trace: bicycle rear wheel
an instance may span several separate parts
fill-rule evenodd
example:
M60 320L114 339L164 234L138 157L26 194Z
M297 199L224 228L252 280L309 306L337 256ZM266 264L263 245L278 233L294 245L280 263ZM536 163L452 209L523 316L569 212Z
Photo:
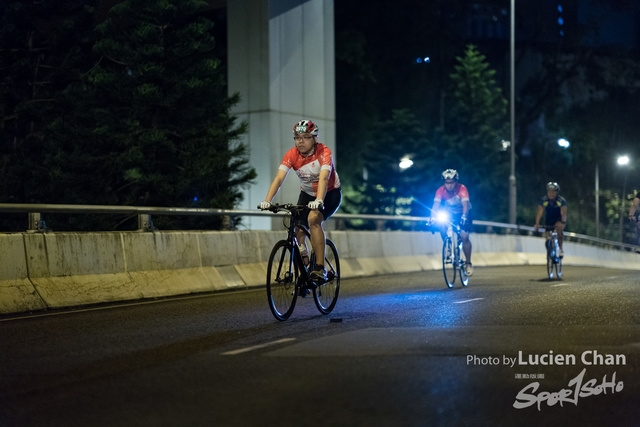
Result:
M443 244L442 255L443 273L447 287L452 288L454 284L456 276L456 268L454 262L454 255L452 237L446 236Z
M337 249L335 245L331 240L327 239L325 249L325 260L324 265L327 271L327 281L319 284L313 288L313 293L314 301L319 311L324 314L330 313L337 303L340 287L340 262Z
M267 280L266 284L268 300L271 311L275 318L281 321L288 319L294 310L297 298L298 290L298 279L299 273L294 261L291 247L285 239L277 242L272 251L269 258L267 270Z

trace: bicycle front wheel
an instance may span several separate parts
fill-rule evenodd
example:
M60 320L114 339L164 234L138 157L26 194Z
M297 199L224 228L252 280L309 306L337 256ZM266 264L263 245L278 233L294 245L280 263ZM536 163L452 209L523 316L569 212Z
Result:
M293 254L290 244L285 240L280 240L274 247L269 258L267 270L267 280L266 284L268 300L270 309L276 319L283 321L289 318L293 311L296 303L298 291L298 279L299 273L293 259Z
M554 265L553 258L550 253L547 253L547 271L548 277L549 279L553 279L555 275L554 269Z
M459 269L459 278L462 286L468 286L469 280L469 276L467 275L465 266L466 262L462 257L462 252L461 244L459 244L456 253L456 264Z
M556 263L556 277L559 279L563 278L562 277L562 258L559 258L558 263Z
M338 252L336 246L331 240L327 239L325 249L325 260L324 265L327 271L327 281L316 286L313 290L314 301L319 311L324 314L330 313L334 308L337 302L340 288L340 262Z
M453 250L454 246L451 237L447 236L443 243L442 255L443 273L447 287L452 288L454 284L456 276L456 267L454 263L454 252Z

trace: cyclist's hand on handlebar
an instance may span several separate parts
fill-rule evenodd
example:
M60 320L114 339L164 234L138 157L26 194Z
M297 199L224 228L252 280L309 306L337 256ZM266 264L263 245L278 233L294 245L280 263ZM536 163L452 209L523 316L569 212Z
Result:
M462 216L460 219L459 225L461 226L465 226L467 224L467 220L466 216Z
M259 209L262 210L269 210L271 206L271 203L268 201L262 201L259 205Z
M312 210L320 209L321 208L323 204L323 200L321 199L317 199L314 201L312 201L308 203L307 207Z
M535 224L534 227L534 231L537 232L539 231L539 224Z

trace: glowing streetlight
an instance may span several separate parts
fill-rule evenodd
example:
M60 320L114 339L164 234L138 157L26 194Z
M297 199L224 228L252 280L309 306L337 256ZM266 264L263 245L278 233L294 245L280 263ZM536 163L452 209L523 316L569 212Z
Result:
M404 170L412 166L413 165L413 161L408 157L406 156L402 158L399 164L399 167Z
M564 138L561 138L557 140L557 144L562 148L567 148L570 146L570 142Z
M629 158L629 157L625 155L617 157L617 164L623 166L629 164L630 159Z

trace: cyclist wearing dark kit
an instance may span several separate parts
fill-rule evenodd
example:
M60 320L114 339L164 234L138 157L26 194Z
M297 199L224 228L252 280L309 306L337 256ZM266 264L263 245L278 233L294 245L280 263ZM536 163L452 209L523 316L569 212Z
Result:
M636 216L635 214L640 210L640 193L635 195L631 206L628 215L630 221L635 222L636 226L637 234L637 243L640 247L640 215ZM635 252L640 252L637 248Z
M260 203L260 209L267 210L271 206L271 202L281 187L289 171L293 169L299 177L301 184L301 190L297 205L307 205L310 210L306 218L300 218L297 222L309 229L312 247L318 261L314 270L309 275L310 279L315 281L326 280L327 274L324 266L326 237L323 226L323 222L336 212L341 202L342 198L339 178L335 168L331 151L326 145L318 142L319 127L310 120L302 120L294 125L293 131L295 146L285 153L275 178L271 184L264 201ZM298 230L297 238L301 255L306 265L310 262L306 243L306 235L302 230Z
M436 192L433 206L431 210L434 214L443 209L447 211L451 216L451 222L460 225L461 229L460 235L463 243L463 250L466 260L465 269L468 276L473 275L473 266L471 262L472 246L469 236L472 229L472 206L467 188L463 184L459 183L459 175L457 171L453 169L448 169L443 172L441 176L444 183ZM442 227L440 231L444 240L446 227Z
M550 230L554 230L558 233L559 254L560 258L564 256L563 247L563 232L567 218L567 204L565 199L559 195L560 187L556 182L550 182L546 184L547 194L541 198L538 204L534 229L537 233L540 227L540 221L544 213L545 217L545 224L546 236Z

